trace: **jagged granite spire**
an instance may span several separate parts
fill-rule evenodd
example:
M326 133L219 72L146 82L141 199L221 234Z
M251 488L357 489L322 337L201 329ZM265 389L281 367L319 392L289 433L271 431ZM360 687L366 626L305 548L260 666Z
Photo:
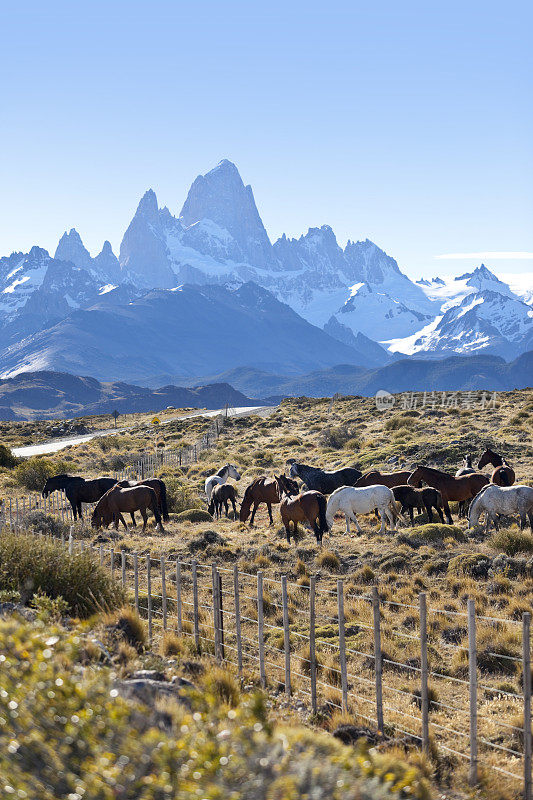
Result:
M128 273L133 282L137 285L149 288L170 288L175 285L175 276L170 266L168 251L163 231L163 225L155 192L150 188L140 200L135 214L121 242L119 260L122 273Z
M89 252L84 246L81 237L74 227L69 232L65 232L59 241L54 258L58 260L71 262L76 266L85 269L90 269L92 264L92 259Z
M223 160L213 169L204 175L198 176L192 184L180 215L180 219L185 228L207 219L231 235L242 252L242 260L256 266L271 267L276 264L271 244L257 209L251 186L245 186L236 166L228 160Z

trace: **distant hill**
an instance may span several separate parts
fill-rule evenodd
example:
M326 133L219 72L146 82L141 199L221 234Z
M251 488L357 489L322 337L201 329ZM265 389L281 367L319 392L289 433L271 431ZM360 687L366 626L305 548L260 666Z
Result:
M170 405L179 408L185 407L214 409L223 407L226 403L232 407L255 405L256 403L226 383L218 383L190 388L168 385L154 390L119 382L102 382L90 377L79 377L59 372L42 371L21 374L13 378L0 380L0 420L24 419L61 418L110 413L116 409L120 414L135 412L158 411Z
M503 390L533 386L533 351L529 351L508 364L502 357L488 355L468 356L453 356L441 360L414 358L402 359L377 369L370 369L346 364L311 372L297 377L277 375L249 367L244 367L209 376L208 381L226 381L240 390L261 398L304 395L317 397L330 396L337 392L370 396L382 389L394 393L409 391L439 390L448 391L478 389Z
M91 308L77 310L52 327L28 337L0 352L0 370L3 377L11 377L25 371L47 370L89 375L102 380L122 380L146 385L155 376L172 376L171 380L182 380L248 363L270 372L294 375L340 363L362 364L368 367L386 363L390 359L382 348L364 337L353 346L340 341L307 321L265 289L252 282L247 282L235 289L213 286L184 285L175 290L158 289L128 303L113 305L99 303Z

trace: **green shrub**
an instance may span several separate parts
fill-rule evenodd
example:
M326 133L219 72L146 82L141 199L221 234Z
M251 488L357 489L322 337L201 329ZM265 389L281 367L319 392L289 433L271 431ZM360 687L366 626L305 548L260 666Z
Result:
M119 796L149 800L232 797L295 800L312 794L313 800L402 799L429 800L429 786L418 770L397 755L344 746L332 737L299 727L278 729L267 721L264 698L250 693L228 713L226 687L221 691L221 685L189 692L188 703L169 706L165 728L161 728L161 714L153 708L122 699L113 685L111 671L96 664L90 669L78 669L83 662L84 640L77 633L67 634L60 629L17 623L14 619L0 622L0 651L3 655L0 706L3 739L12 745L0 748L0 771L5 796L49 800L79 797L106 800Z
M194 523L201 522L212 522L213 520L212 516L206 510L197 508L192 508L181 512L175 515L175 519L177 522L184 521L189 521Z
M24 527L35 533L40 533L56 537L67 536L69 531L69 526L58 517L43 512L39 510L34 510L27 513L23 520Z
M0 467L11 468L15 466L19 463L19 459L15 456L14 456L9 448L2 444L0 444Z
M81 617L86 617L103 608L113 608L124 602L123 592L120 586L111 580L110 575L99 566L89 551L70 556L64 546L57 542L30 534L7 534L0 536L0 589L20 591L22 598L27 601L35 594L43 594L52 599L62 597L67 603L71 614Z
M41 491L47 479L54 475L68 471L64 461L58 460L52 460L38 456L24 460L15 467L15 478L18 484L31 491Z
M508 555L512 556L522 552L533 552L533 535L527 531L513 530L505 530L501 529L493 534L489 542L489 546Z

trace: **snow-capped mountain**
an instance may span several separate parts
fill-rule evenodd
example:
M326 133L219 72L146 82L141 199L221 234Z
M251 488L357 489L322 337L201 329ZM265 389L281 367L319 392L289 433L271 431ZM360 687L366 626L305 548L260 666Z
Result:
M408 354L423 353L439 355L454 353L472 354L480 351L494 353L509 359L528 349L533 338L533 309L512 291L509 286L497 278L483 263L471 273L466 273L447 282L443 280L426 282L424 288L430 297L442 300L441 311L432 322L422 328L414 335L389 341L389 349L393 352Z
M0 361L17 370L13 347L17 342L59 322L80 309L121 307L155 289L174 290L183 285L209 286L237 290L242 285L262 287L305 319L359 354L366 353L366 363L382 364L396 354L428 353L435 358L454 353L494 353L512 358L532 347L533 284L518 294L483 265L454 279L439 277L412 282L400 269L395 259L370 240L348 241L343 249L330 226L311 227L297 239L283 235L272 244L261 220L251 187L243 183L236 166L226 159L209 172L195 179L178 216L159 204L154 190L145 192L124 235L118 259L107 240L98 256L92 257L75 228L61 235L54 257L39 247L0 259L0 347L10 347L9 356L0 353ZM42 348L34 363L32 341L24 342L25 364L40 363ZM97 313L83 317L85 325L97 324Z

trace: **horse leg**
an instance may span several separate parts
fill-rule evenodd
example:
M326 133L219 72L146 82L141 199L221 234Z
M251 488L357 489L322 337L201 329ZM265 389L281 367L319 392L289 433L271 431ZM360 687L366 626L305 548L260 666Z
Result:
M347 511L345 514L346 529L346 533L350 533L350 516Z
M271 503L269 502L267 502L267 507L269 516L270 524L271 525L273 524L272 507Z
M533 535L533 512L528 512L528 517L531 530L531 531Z
M141 514L143 519L143 527L142 532L144 533L145 531L148 519L146 508L141 508L140 511Z
M526 516L525 512L521 512L523 513L520 513L520 530L522 530L525 528L526 524Z
M285 524L286 538L288 543L290 544L290 521L287 521Z
M429 523L432 523L433 519L432 511L432 507L431 503L427 503L425 507Z
M362 534L363 532L362 528L360 526L355 513L352 512L351 519L355 524L356 525L356 529L358 534Z
M252 512L250 520L250 526L252 526L253 525L256 511L257 511L258 505L256 502L254 502L252 510Z
M136 527L135 515L134 512L130 512L130 514L132 521L132 527Z
M453 525L453 521L449 505L448 500L443 498L443 507L446 518L447 524Z
M237 518L237 513L236 508L235 501L232 497L231 499L232 506L233 508L234 520L238 519Z
M124 518L120 512L119 511L118 520L120 523L121 521L126 531L128 531L128 527L126 522ZM118 522L117 524L117 531L118 529Z
M412 528L414 524L414 508L413 506L409 506L409 513L411 525Z

